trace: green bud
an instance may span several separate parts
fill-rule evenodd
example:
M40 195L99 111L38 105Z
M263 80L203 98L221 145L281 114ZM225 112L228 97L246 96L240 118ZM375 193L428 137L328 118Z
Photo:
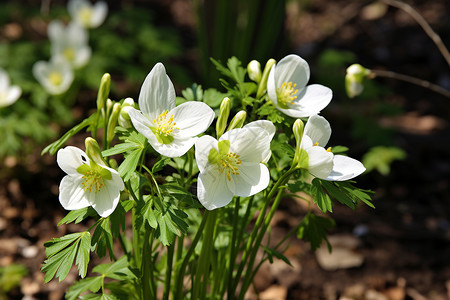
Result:
M105 106L106 100L108 97L110 91L111 81L111 77L109 73L105 73L102 77L97 97L97 110L102 110Z
M261 70L261 66L259 62L255 60L253 60L247 65L247 69L249 77L249 78L259 84L261 80L262 76Z
M124 128L131 128L132 126L131 120L129 116L129 112L133 107L134 109L134 100L131 98L126 98L123 102L121 106L121 108L118 120L119 125L123 127Z
M262 97L265 92L267 88L267 82L270 71L276 62L274 59L269 59L266 64L264 70L262 74L261 80L259 84L256 97L258 98Z
M85 139L85 141L86 153L90 160L97 164L102 165L106 165L106 163L102 157L100 148L96 140L90 137L89 137Z
M134 107L135 104L133 99L129 97L128 97L126 98L125 98L122 104L122 108L128 106Z
M302 120L300 119L298 119L294 122L293 127L293 131L296 141L296 148L292 165L296 165L299 161L300 160L301 152L302 152L300 147L303 135L304 128L304 124Z
M347 68L346 73L345 82L345 86L347 94L350 98L352 98L361 94L364 88L363 82L365 78L371 74L370 70L365 68L359 64L353 64Z
M230 113L231 105L231 100L227 97L225 97L221 103L219 113L216 124L216 130L217 138L221 138L220 137L224 132L226 128L228 119Z
M115 133L115 128L117 124L118 119L121 111L121 104L117 103L116 102L113 106L111 114L108 122L107 133L107 141L109 144L113 140Z
M241 128L243 125L245 121L246 117L246 111L239 111L233 118L230 123L227 129L227 131L231 130L235 128Z

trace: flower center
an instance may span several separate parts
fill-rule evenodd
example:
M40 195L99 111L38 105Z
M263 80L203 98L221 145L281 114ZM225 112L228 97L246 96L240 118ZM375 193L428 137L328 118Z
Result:
M75 58L75 52L73 48L71 47L66 47L63 52L64 57L69 61L73 61Z
M52 85L57 86L61 85L63 78L60 72L54 71L53 71L48 75L48 79Z
M93 189L95 193L96 193L100 191L105 185L104 184L103 178L101 174L94 170L92 170L85 172L85 173L82 177L84 180L82 184L82 186L83 190L89 192L90 194Z
M282 108L288 108L287 104L293 104L293 101L298 97L294 95L299 91L295 87L297 86L291 82L284 82L277 90L277 99L278 105Z
M151 128L152 131L155 135L158 141L163 144L168 144L172 142L174 138L173 137L174 129L180 129L176 127L176 123L173 119L173 115L168 116L168 110L167 110L162 113L155 119L154 118L154 123L157 127Z
M81 23L86 27L88 27L90 24L92 17L92 9L88 7L82 7L78 13L78 17Z
M220 173L225 173L229 181L231 180L231 176L229 175L239 175L239 167L242 163L239 157L240 156L235 153L231 152L224 155L222 155L221 159L220 157L219 168Z

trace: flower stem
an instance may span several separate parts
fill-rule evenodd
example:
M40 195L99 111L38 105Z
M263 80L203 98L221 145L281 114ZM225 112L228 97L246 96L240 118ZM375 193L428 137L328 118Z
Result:
M163 300L168 300L171 286L172 269L174 253L175 243L173 243L167 247L167 257L166 270L165 283L163 296Z
M176 286L174 299L183 299L183 283L185 272L187 265L189 262L190 258L194 252L195 248L199 241L205 226L208 220L209 216L209 214L205 213L193 241L192 242L188 250L178 271L177 270Z
M429 89L444 96L448 98L450 98L450 91L443 88L442 87L425 80L410 76L393 72L392 71L378 70L371 70L371 75L374 77L382 77L394 79L399 80L413 84L414 84L421 87Z
M151 244L153 240L154 236L154 231L151 227L149 230L146 230L145 235L141 261L142 283L142 299L147 300L156 299L156 294L155 289L153 283L153 263L152 248Z

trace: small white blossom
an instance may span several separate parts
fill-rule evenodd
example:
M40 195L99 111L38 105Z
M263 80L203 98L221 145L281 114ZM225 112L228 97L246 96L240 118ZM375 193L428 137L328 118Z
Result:
M332 98L332 91L327 87L318 84L306 85L310 77L310 71L308 63L303 59L296 55L288 55L279 61L270 71L267 83L267 91L269 98L278 110L291 117L299 118L308 117L319 112L329 104Z
M176 101L175 90L172 83L167 75L163 64L157 63L145 79L140 92L138 101L140 110L131 108L128 112L132 122L137 131L147 138L154 149L159 153L168 157L178 157L184 155L194 144L198 134L202 133L207 129L214 119L214 112L209 106L202 102L192 101L188 101L176 107Z
M19 86L10 85L10 80L8 74L2 69L0 69L0 107L5 107L10 105L17 101L21 94L21 90Z
M270 148L270 144L275 132L275 126L269 121L255 121L241 128L237 128L226 132L217 140L210 136L206 135L201 137L196 141L195 148L195 154L197 163L200 173L198 177L197 190L198 199L206 209L211 210L225 206L231 202L233 195L245 197L253 195L261 191L267 187L270 180L270 176L268 168L263 164L269 160L271 153Z
M89 1L83 0L70 0L68 3L68 11L74 21L85 28L96 28L100 26L104 21L107 15L108 9L106 2L102 1L98 1L93 6Z
M107 217L114 211L118 204L120 196L120 191L124 190L124 184L120 176L117 171L106 166L97 164L89 159L85 152L76 147L69 146L58 151L57 156L57 162L59 166L67 175L62 179L59 189L59 199L62 206L67 210L75 210L90 206L94 208L101 217Z
M44 61L40 61L36 62L33 66L33 74L38 81L44 88L49 94L56 95L61 94L67 91L70 87L73 81L74 77L73 71L70 66L66 60L60 57L54 57L48 62Z
M331 135L331 127L326 119L317 115L312 115L308 120L305 126L301 143L300 148L301 153L298 165L301 168L307 169L312 176L331 181L343 181L351 179L361 174L365 171L365 168L361 162L349 157L341 155L335 155L331 152L331 148L326 149L324 148L328 142Z
M88 44L88 34L86 30L75 22L70 22L66 27L60 20L56 20L49 23L47 30L49 38L51 42L51 51L52 57L62 56L68 61L73 68L80 68L86 65L91 56L91 49Z

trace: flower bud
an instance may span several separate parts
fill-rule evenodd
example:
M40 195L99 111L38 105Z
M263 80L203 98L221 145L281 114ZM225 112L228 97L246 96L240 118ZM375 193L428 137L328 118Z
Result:
M257 94L257 98L259 98L265 93L267 86L267 82L270 71L273 66L276 62L274 59L269 59L266 64L264 70L262 74L261 80L258 87Z
M346 73L345 82L345 86L347 94L350 98L352 98L361 94L364 88L363 83L364 79L371 73L370 70L365 68L359 64L354 64L347 68Z
M298 119L294 122L293 127L293 131L296 141L296 148L293 161L292 164L293 166L297 164L299 162L301 154L301 149L300 147L303 135L304 128L304 124L302 120L300 119Z
M89 137L85 139L85 141L86 153L90 160L97 164L102 165L106 165L106 163L102 157L100 148L96 140L90 137Z
M235 128L241 128L243 125L245 121L246 117L246 111L239 111L233 118L230 123L228 127L227 131L231 130Z
M224 132L226 128L229 115L231 107L231 100L227 97L225 97L221 103L219 113L216 124L216 130L217 138L219 138Z
M114 137L115 133L115 128L117 124L118 119L121 111L121 104L117 103L116 102L113 106L111 114L108 122L107 133L107 140L108 144L111 142Z
M248 72L249 78L259 84L261 80L262 75L261 70L261 66L259 62L255 60L252 60L247 66L247 70Z
M129 112L133 107L134 109L134 100L131 98L126 98L123 102L121 106L121 108L118 120L119 125L123 127L124 128L131 128L132 126L131 120L129 116Z
M102 77L97 97L97 110L101 110L104 107L110 91L111 79L111 77L109 73L105 73Z

